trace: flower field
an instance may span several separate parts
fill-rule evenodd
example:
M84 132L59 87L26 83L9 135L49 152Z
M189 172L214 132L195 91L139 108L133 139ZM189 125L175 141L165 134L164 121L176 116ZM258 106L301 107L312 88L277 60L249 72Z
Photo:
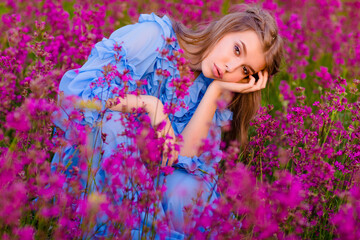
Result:
M169 234L170 229L166 215L161 217L159 203L165 190L159 176L173 173L172 167L160 167L162 155L171 157L171 150L179 147L168 141L170 136L158 134L163 125L152 128L148 117L141 108L134 110L133 114L124 114L121 123L128 129L124 134L129 140L129 144L107 158L102 158L102 148L93 148L89 136L92 127L82 123L85 108L98 113L103 122L112 117L105 114L105 100L109 93L122 96L126 93L141 94L138 89L146 83L144 79L131 79L126 72L119 73L113 65L102 68L103 76L93 82L95 86L103 86L101 96L85 102L65 96L57 90L61 79L69 69L78 69L85 63L95 44L120 27L137 22L140 13L152 13L165 14L189 26L195 26L200 22L208 22L226 12L232 4L242 3L230 0L186 0L182 1L72 0L5 0L0 2L0 191L0 239L93 239L97 237L107 239L129 239L133 233L140 239L165 239ZM203 150L209 152L209 162L221 153L222 160L216 167L217 174L203 174L207 178L216 178L220 198L210 205L199 197L190 205L185 207L185 237L191 239L360 239L360 20L360 2L356 0L271 0L255 1L245 3L256 2L274 15L285 43L285 57L280 73L268 82L267 88L262 91L262 107L251 124L248 151L243 153L236 142L220 153L212 151L213 141L204 141ZM182 99L187 93L191 72L173 82L177 98ZM53 158L62 154L67 146L75 146L74 158L65 163L54 163ZM165 58L176 63L179 69L188 69L180 51L171 57L160 49ZM53 123L61 117L62 111L68 114L66 125L72 131L65 133ZM181 103L164 105L167 114L172 115L182 107ZM106 176L100 188L94 179L100 165ZM123 89L109 89L115 78L122 80ZM100 130L94 136L106 142L106 135L101 133L101 122L94 126ZM168 77L170 69L161 69L156 73L164 78ZM114 51L121 52L120 45ZM139 88L131 89L132 83Z

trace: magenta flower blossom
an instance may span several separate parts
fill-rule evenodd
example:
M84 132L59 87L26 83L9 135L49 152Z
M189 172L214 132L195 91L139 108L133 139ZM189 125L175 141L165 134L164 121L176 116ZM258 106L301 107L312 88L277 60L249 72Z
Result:
M9 0L3 3L1 12L0 89L0 239L86 239L107 232L106 238L131 239L135 229L141 229L139 236L145 238L167 238L171 230L170 215L162 215L160 206L166 187L161 176L173 174L175 168L159 166L163 158L171 158L180 147L169 134L157 134L166 126L163 122L153 129L148 115L140 108L119 117L114 114L105 114L105 100L113 96L125 98L125 94L142 95L149 79L132 79L130 68L119 72L116 66L110 64L101 69L103 75L95 79L90 89L101 87L102 92L88 102L61 95L58 91L59 82L64 73L73 68L76 75L98 41L106 37L117 28L137 21L140 13L150 12L155 9L189 26L215 19L229 8L226 1L154 1L150 4L146 2L108 0L96 4L87 0L74 4L68 1L31 1L27 3ZM320 0L300 1L250 0L246 3L258 3L273 14L279 26L279 33L285 40L285 60L279 75L274 77L263 92L263 103L268 107L261 107L249 130L249 144L244 150L234 141L227 147L217 139L214 130L210 131L210 138L203 141L202 149L206 154L203 166L214 166L214 172L200 172L198 177L217 183L211 193L219 197L213 202L202 197L201 189L190 205L184 206L185 218L185 237L197 239L321 239L359 239L359 214L360 104L359 97L360 33L359 29L360 5L357 1ZM172 52L167 48L158 50L164 62L171 62L184 73L176 78L174 69L161 67L156 71L163 81L167 79L174 95L163 107L171 122L176 112L189 110L186 102L193 77L182 50ZM128 138L127 142L116 147L111 156L104 156L103 148L93 148L94 141L102 141L105 146L112 143L112 136L100 130L105 121L114 121L126 127L123 132L115 133ZM102 121L91 126L83 124L86 108L100 116ZM123 43L116 43L114 47L116 64L127 60L122 56ZM61 157L70 156L66 162L49 164L55 153ZM62 118L64 113L67 117L63 127L70 131L54 127L54 122ZM95 178L99 171L107 176L100 186ZM225 110L229 101L224 99L218 102L218 110ZM176 38L164 38L168 46L176 42ZM230 130L230 125L224 123L223 130ZM67 152L71 146L77 146L72 153ZM98 131L92 132L94 125Z

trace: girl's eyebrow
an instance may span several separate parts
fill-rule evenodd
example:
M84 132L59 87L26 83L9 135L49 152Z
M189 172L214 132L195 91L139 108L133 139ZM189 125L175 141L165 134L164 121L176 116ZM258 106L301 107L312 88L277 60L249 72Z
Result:
M247 50L246 46L243 41L241 41L240 39L238 40L243 51L241 52L244 52L245 56L247 55ZM251 66L247 65L246 65L252 72L252 74L255 74L255 72L253 68Z
M247 53L247 49L245 44L240 40L237 40L241 43L240 46L242 46L243 51L245 54L246 57Z

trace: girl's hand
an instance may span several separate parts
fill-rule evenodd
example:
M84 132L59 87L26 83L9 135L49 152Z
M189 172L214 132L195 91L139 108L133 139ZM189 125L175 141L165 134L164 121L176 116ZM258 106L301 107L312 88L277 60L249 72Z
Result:
M161 147L162 153L162 159L161 166L163 167L168 166L172 166L173 163L177 161L178 157L178 151L175 150L175 146L177 143L177 139L168 116L167 114L164 114L164 107L160 100L157 99L156 103L152 104L148 111L152 126L154 127L156 131L159 138L164 138L165 142ZM161 130L158 130L158 124L165 124Z
M171 126L166 126L164 130L162 131L157 131L158 137L158 138L162 138L166 139L162 147L163 154L162 155L162 159L161 166L163 167L168 166L172 166L178 159L178 154L179 154L175 146L176 145L178 144L177 139L174 132L172 128L170 122L166 124Z
M163 167L167 165L170 166L177 161L178 155L178 151L176 151L174 145L177 144L177 140L174 131L168 118L168 115L164 114L164 107L161 101L157 98L153 96L147 95L142 95L138 96L130 94L126 94L125 98L116 98L107 100L106 107L114 111L132 112L133 108L137 108L141 107L145 109L149 116L151 121L151 126L155 127L165 121L165 125L162 130L157 131L158 138L162 137L166 138L163 147L162 145L163 156L161 164Z
M268 78L268 72L266 71L261 71L257 74L259 75L259 80L256 82L255 78L251 75L249 76L249 80L250 79L248 83L243 83L239 82L237 83L229 82L225 82L216 80L212 83L220 92L221 93L225 91L229 91L239 93L247 93L251 92L258 91L265 88Z

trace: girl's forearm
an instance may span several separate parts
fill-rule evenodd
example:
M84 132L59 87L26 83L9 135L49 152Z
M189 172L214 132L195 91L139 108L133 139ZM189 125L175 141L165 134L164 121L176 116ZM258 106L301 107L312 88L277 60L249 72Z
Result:
M170 142L176 143L176 139L175 134L168 117L164 112L164 107L161 101L157 98L153 96L146 95L142 95L138 96L127 94L125 98L111 99L107 102L107 107L114 111L128 112L130 113L134 110L132 109L142 107L147 112L151 122L151 125L155 128L159 124L164 121L166 123L164 128L156 132L162 137L167 136L173 137L171 141L168 137L166 137L166 141L164 144L164 149L162 161L162 166L165 166L167 164L171 166L177 159L178 153L175 148L169 149L167 145ZM166 156L170 156L168 152L171 152L171 159Z
M201 146L202 140L206 138L210 129L210 125L214 115L217 108L217 101L221 95L221 91L219 87L212 83L208 88L205 94L195 112L191 119L185 128L182 133L183 143L180 151L180 155L191 157L195 156L199 154L199 147Z
M108 106L110 110L116 111L127 112L132 112L133 109L142 107L146 110L151 110L152 106L151 96L143 95L137 96L130 94L126 94L124 98L117 97L112 99L107 100L107 108Z
M144 108L150 117L152 126L156 126L164 120L167 120L167 116L163 113L163 109L164 109L163 105L159 99L153 96L147 95L140 95L138 96L130 94L126 94L124 98L116 98L108 100L107 105L110 110L117 111L126 112L131 113L135 107L135 109L140 108Z

